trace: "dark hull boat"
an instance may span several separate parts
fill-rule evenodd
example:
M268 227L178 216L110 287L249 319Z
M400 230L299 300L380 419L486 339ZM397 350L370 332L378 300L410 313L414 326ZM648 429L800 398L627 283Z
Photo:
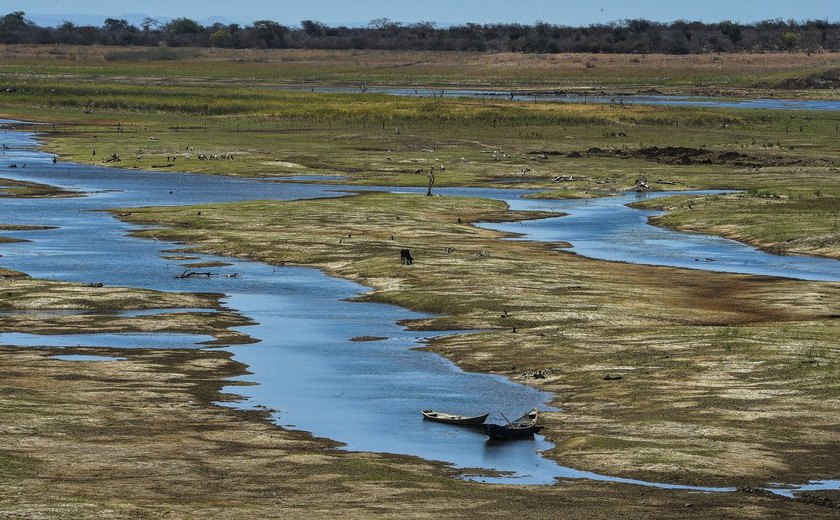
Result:
M509 440L525 438L531 438L543 428L537 424L539 413L537 409L535 408L514 421L511 422L507 425L485 424L484 429L485 434L491 439L504 440Z
M464 416L451 414L429 410L425 410L422 412L424 419L437 422L467 426L478 426L482 425L490 414L486 414L479 416Z

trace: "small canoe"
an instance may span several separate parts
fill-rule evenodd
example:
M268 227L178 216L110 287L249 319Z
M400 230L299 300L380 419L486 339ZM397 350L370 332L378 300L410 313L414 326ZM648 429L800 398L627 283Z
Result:
M439 412L431 410L424 410L422 413L424 419L437 422L469 426L475 426L482 425L490 414L487 414L479 416L464 416Z
M543 428L537 424L539 416L539 411L535 408L525 414L519 418L506 425L484 424L484 432L490 439L509 440L534 437L532 436Z

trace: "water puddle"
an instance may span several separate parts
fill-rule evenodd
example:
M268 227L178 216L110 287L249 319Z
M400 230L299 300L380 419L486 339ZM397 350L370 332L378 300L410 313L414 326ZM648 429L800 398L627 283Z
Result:
M766 490L778 495L790 498L795 498L797 493L819 491L836 491L840 490L840 480L814 480L806 484L794 486L786 486L782 484L774 484L775 487L766 488Z

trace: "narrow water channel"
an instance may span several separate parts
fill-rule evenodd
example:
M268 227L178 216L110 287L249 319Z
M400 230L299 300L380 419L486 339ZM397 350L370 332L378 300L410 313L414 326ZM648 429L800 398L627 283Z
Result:
M617 94L591 93L574 93L542 91L451 88L435 89L425 88L369 87L365 92L371 94L382 94L409 97L423 97L505 99L522 102L552 102L586 104L609 104L619 106L641 105L747 109L781 110L790 111L840 111L840 100L819 100L760 98L718 98L699 96L656 94ZM280 87L284 90L297 90L327 93L360 93L358 86L311 86L309 87Z
M508 223L482 224L486 228L521 234L519 239L553 242L570 242L570 250L580 255L603 260L724 272L832 282L840 282L840 261L826 258L770 254L736 241L706 234L678 232L646 224L650 217L665 213L661 211L635 209L627 205L635 202L675 195L667 192L627 193L612 197L588 199L540 200L517 199L509 202L513 209L545 211L563 213L563 217ZM724 192L716 191L682 191L680 195L712 195Z
M52 225L50 230L3 232L32 242L1 244L2 265L40 278L175 291L205 291L227 294L226 305L258 323L241 329L259 342L253 345L226 348L253 373L241 378L258 384L232 387L230 391L244 396L241 407L263 406L277 411L272 416L278 425L307 431L345 443L345 449L407 454L450 463L459 468L479 468L503 472L496 477L474 476L476 480L508 483L549 484L560 478L583 478L666 488L729 492L730 488L691 487L618 478L563 467L539 454L553 446L539 435L533 441L493 444L476 432L422 421L419 411L429 407L466 413L492 412L491 421L502 422L501 413L512 417L537 405L547 410L551 395L491 374L467 373L439 355L415 350L431 333L410 332L396 322L422 316L393 306L345 301L367 289L309 268L272 266L255 262L201 255L197 261L224 260L231 265L213 269L223 274L239 273L237 278L215 277L208 280L174 279L185 268L177 261L162 258L176 245L126 236L132 227L98 210L116 207L203 203L261 199L288 200L339 195L332 186L267 182L256 179L121 170L51 162L51 156L38 152L34 134L5 132L0 139L10 148L0 155L0 176L35 181L87 192L87 197L56 199L4 199L0 205L0 223ZM203 348L201 335L82 335L38 336L2 333L0 344L42 346L80 345L124 347ZM524 208L547 203L521 200L524 190L447 189L440 193L496 198ZM825 489L840 487L840 480L807 484ZM380 336L388 339L375 342L352 342L357 336ZM6 174L6 165L25 161L28 167ZM673 241L696 235L667 232ZM623 209L623 199L599 199L611 202ZM792 487L778 488L779 495L792 493ZM531 238L556 240L536 232ZM634 227L648 227L642 218ZM795 274L795 267L787 267L787 275Z

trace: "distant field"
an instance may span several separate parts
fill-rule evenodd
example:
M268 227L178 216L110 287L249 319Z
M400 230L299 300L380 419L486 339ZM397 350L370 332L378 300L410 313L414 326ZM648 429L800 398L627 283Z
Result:
M168 49L137 47L0 45L0 78L69 74L88 79L108 78L129 81L141 78L146 82L158 81L166 83L207 79L224 83L234 81L270 85L306 84L311 82L350 84L365 82L390 85L457 86L496 88L532 87L557 89L596 88L641 90L651 88L688 92L715 89L736 89L770 81L796 78L840 66L840 55L827 53L717 54L689 55L523 54L519 53L429 52L306 50L243 50L178 48Z
M437 185L514 186L544 189L563 196L583 196L630 188L638 177L663 182L655 188L737 188L751 191L714 214L729 226L725 234L756 244L772 243L775 249L840 256L837 217L825 199L840 196L839 161L840 114L832 113L672 107L581 105L517 102L497 98L447 99L413 98L371 94L333 94L283 90L289 86L367 84L495 88L586 89L590 91L696 93L716 95L837 98L832 89L800 91L767 89L766 85L838 70L840 55L826 53L663 55L512 54L506 53L273 50L264 51L181 48L36 46L0 46L0 116L47 122L47 149L69 160L99 164L114 153L122 160L111 165L127 168L161 167L184 171L246 175L339 174L356 184L423 185L428 168L442 166ZM752 201L768 193L787 199L786 210L803 216L794 229L805 236L796 241L770 239L769 229L788 229L785 218ZM198 161L197 155L226 155L232 160ZM692 220L695 229L719 229L710 222ZM662 156L651 147L683 147ZM685 154L707 154L707 160L687 160ZM747 215L757 224L742 228ZM564 176L572 178L559 184L553 181Z

